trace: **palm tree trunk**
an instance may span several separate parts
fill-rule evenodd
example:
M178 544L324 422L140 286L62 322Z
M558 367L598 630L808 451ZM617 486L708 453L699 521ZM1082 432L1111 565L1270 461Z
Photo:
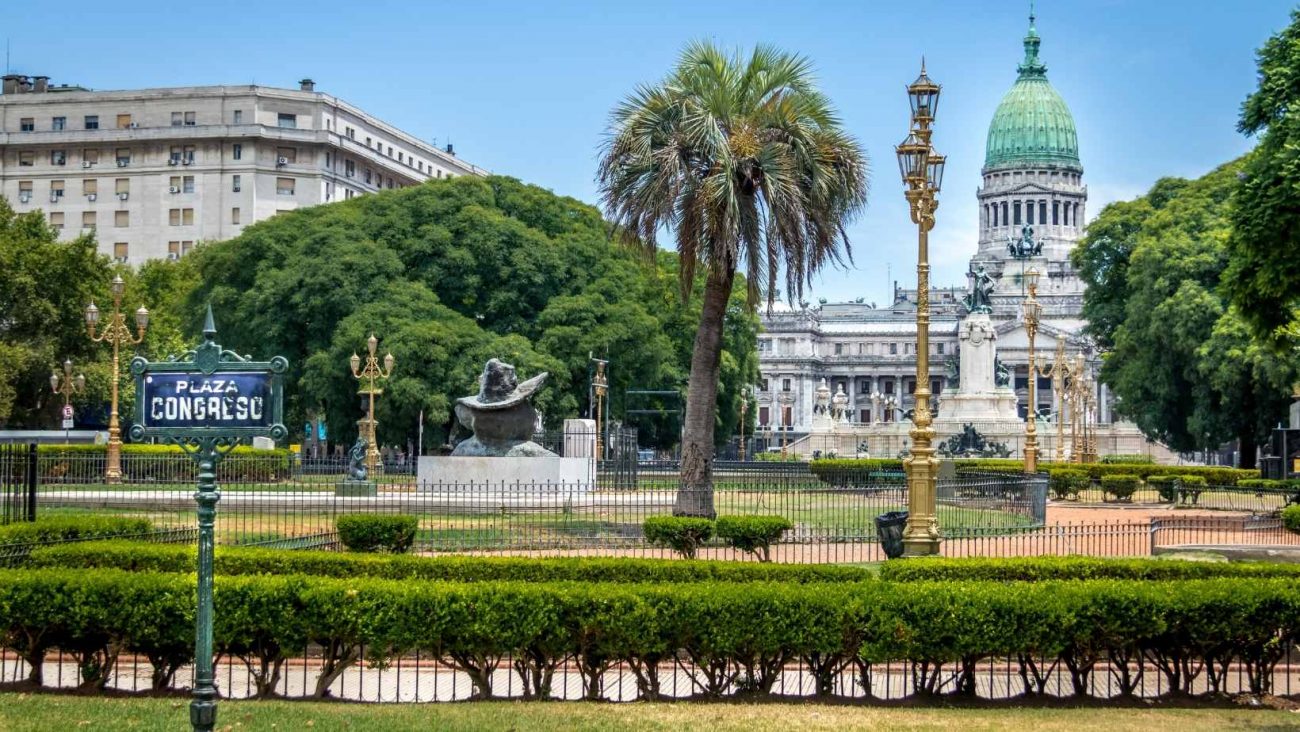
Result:
M679 489L673 515L715 518L716 514L713 499L712 472L720 360L725 317L735 273L734 266L712 266L704 290L702 313L694 344L688 388L683 436Z

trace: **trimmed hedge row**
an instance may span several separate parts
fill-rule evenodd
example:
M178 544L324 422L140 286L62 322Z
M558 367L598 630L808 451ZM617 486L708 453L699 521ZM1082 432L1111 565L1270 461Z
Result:
M364 577L465 582L486 581L522 581L527 582L572 581L612 583L661 582L761 582L812 583L868 581L875 576L868 568L838 565L804 565L619 558L553 558L433 556L429 557L218 546L215 555L215 572L226 575L297 574L336 577ZM102 541L36 548L27 560L27 566L37 568L107 568L147 572L195 572L196 548L192 546L167 545L122 541Z
M38 519L32 522L17 522L0 526L0 545L84 540L88 538L138 535L150 532L153 528L150 519L116 516L59 516Z
M735 549L751 554L761 562L770 562L770 546L780 540L784 532L793 528L793 523L781 516L763 515L729 515L714 519L680 516L653 516L644 520L642 527L644 536L649 543L669 547L686 559L694 559L698 550L716 535Z
M1219 578L1300 578L1300 565L1290 564L1209 562L1151 559L1104 559L1076 556L1059 557L991 558L913 558L903 562L889 562L881 566L880 579L896 582L955 581L1033 582L1055 580L1185 580Z
M1205 479L1209 485L1232 486L1244 479L1259 479L1259 471L1220 467L1192 466L1178 466L1132 463L1091 463L1077 464L1073 463L1057 464L1040 464L1040 469L1050 475L1063 470L1083 471L1091 481L1099 481L1105 475L1131 475L1145 480L1148 476L1163 475L1194 475ZM829 459L811 461L810 470L821 479L830 482L838 480L865 478L868 472L888 470L902 470L902 460L868 459ZM953 461L958 472L1023 472L1024 464L1022 460L1000 459L962 459Z
M123 444L121 456L121 470L131 481L148 481L172 482L180 479L189 481L194 470L189 459L179 447L174 445ZM294 454L286 449L256 449L249 446L237 446L217 466L218 481L277 481L292 477ZM76 445L38 444L39 469L43 479L77 481L97 476L103 469L98 460L106 459L107 445L82 444Z
M1019 665L1019 692L1041 696L1058 668L1066 669L1075 696L1088 696L1094 674L1114 674L1121 698L1135 696L1143 686L1142 661L1154 661L1172 693L1190 693L1202 684L1213 694L1225 692L1230 664L1239 663L1254 694L1270 692L1274 668L1300 637L1300 586L1289 580L1211 580L1161 583L1108 581L1032 583L1010 592L999 582L796 585L782 583L655 585L559 583L446 583L260 576L218 577L215 586L216 650L247 665L259 696L272 696L287 662L314 645L324 658L313 696L323 697L340 674L364 656L372 664L417 651L469 675L477 698L494 697L494 672L505 667L516 675L527 698L550 697L558 668L570 662L580 671L586 698L601 698L606 672L621 662L633 673L641 698L663 698L659 669L672 661L689 666L702 697L770 694L789 663L801 663L819 695L833 695L842 672L853 671L871 695L873 674L884 663L907 662L919 693L936 695L950 678L957 694L975 695L977 664L993 657ZM102 570L0 571L0 644L26 659L38 684L43 659L54 647L76 656L86 689L106 687L119 652L136 652L151 660L155 689L169 686L177 668L188 661L194 602L192 577Z
M349 551L360 552L384 552L400 554L409 550L414 541L418 527L418 518L412 515L366 514L343 514L336 517L336 528L340 541Z

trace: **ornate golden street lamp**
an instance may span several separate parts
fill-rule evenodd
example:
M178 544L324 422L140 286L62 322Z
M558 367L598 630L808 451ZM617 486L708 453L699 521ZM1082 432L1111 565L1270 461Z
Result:
M1034 267L1023 275L1028 292L1022 304L1023 319L1028 339L1028 407L1026 417L1024 457L1024 472L1029 473L1037 472L1038 451L1036 425L1037 419L1037 385L1038 373L1035 354L1035 339L1041 316L1041 306L1036 297L1039 273Z
M1064 462L1064 411L1069 401L1069 395L1066 386L1066 378L1070 376L1071 372L1070 366L1065 356L1065 345L1063 340L1058 340L1055 357L1051 368L1046 370L1040 370L1041 375L1052 379L1052 387L1056 405L1055 413L1056 431L1056 436L1054 448L1054 462Z
M65 360L62 365L63 371L62 376L57 370L51 373L50 382L52 392L63 396L63 407L61 415L66 440L67 431L71 426L72 413L70 401L73 394L84 392L85 384L85 375L79 374L74 378L72 374L73 366L71 360Z
M945 157L936 153L931 144L932 129L941 88L928 77L922 60L921 75L907 88L911 110L911 128L909 136L895 148L912 220L918 226L916 380L913 428L909 431L913 444L904 464L909 490L909 514L903 537L905 556L933 555L938 553L940 537L936 513L937 464L932 443L935 433L931 425L929 363L929 288L928 233L935 224L936 197L941 188Z
M608 392L608 381L605 369L608 361L606 360L592 358L596 365L596 371L592 380L592 384L595 397L596 458L599 462L603 458L603 439L602 418L605 399Z
M1071 378L1069 387L1071 407L1071 451L1070 462L1077 463L1084 462L1084 449L1082 441L1083 437L1081 426L1085 407L1086 393L1084 365L1084 357L1081 353L1076 355L1070 370Z
M747 410L749 402L749 387L742 387L740 398L740 419L739 423L740 437L740 461L743 462L747 460L747 452L744 435L745 431Z
M360 357L354 352L350 359L351 372L358 381L369 381L357 394L368 396L368 408L366 418L359 421L359 425L363 425L367 441L366 458L367 475L378 475L382 465L375 438L377 423L374 412L376 395L382 394L382 389L377 388L376 380L386 380L391 376L394 360L391 353L386 354L383 360L383 368L380 367L377 352L378 339L372 334L367 341L368 355L363 369Z
M96 328L100 318L100 311L92 300L85 310L85 318L90 339L95 342L109 342L113 347L111 382L111 402L105 478L107 483L116 484L121 482L120 454L121 446L118 406L119 392L119 352L122 345L138 345L143 339L149 322L149 312L143 305L135 312L136 336L132 335L120 306L126 283L116 274L111 283L111 291L113 299L113 309L110 319L100 334L96 336Z

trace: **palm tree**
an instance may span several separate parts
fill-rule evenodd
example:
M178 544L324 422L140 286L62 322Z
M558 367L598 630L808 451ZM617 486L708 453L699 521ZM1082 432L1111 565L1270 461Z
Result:
M814 273L828 262L837 263L850 252L844 225L866 204L866 156L856 140L844 132L827 98L816 88L809 60L760 45L747 57L728 54L706 41L688 45L672 73L657 86L641 87L613 110L609 135L600 159L598 179L606 211L628 243L652 255L661 229L672 232L680 259L680 277L684 298L691 290L697 273L706 277L700 323L695 337L687 395L679 486L674 514L713 517L712 466L723 323L737 270L743 267L749 308L754 309L764 297L770 305L783 275L788 298L798 298Z

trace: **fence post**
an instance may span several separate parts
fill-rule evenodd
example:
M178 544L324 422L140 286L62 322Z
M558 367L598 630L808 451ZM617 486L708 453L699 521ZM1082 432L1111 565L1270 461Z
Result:
M1160 527L1160 520L1154 517L1150 519L1149 528L1149 547L1148 556L1155 556L1156 552L1156 546L1157 542L1156 537L1158 531Z
M37 511L37 467L38 455L36 443L29 443L25 474L26 502L25 520L31 522L36 521Z

